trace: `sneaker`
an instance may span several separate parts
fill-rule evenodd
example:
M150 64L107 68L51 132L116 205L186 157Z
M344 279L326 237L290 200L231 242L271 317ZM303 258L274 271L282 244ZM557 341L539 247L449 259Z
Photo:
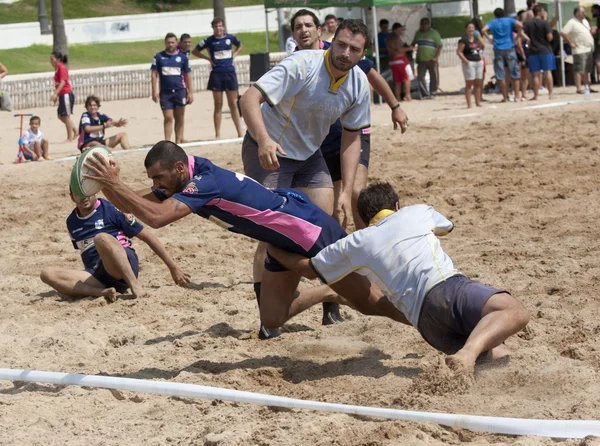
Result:
M279 337L281 333L279 329L268 329L261 325L259 331L258 336L260 340L266 340L274 338Z
M324 302L323 305L323 314L322 325L331 325L339 323L344 322L344 320L340 313L339 304L334 302Z

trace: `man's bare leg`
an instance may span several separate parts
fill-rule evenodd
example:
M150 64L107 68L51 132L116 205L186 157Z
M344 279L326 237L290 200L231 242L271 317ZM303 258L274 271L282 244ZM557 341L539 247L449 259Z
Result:
M362 164L359 163L356 174L353 188L351 201L352 205L352 210L354 225L356 230L362 229L366 227L360 216L358 212L357 205L357 201L361 191L366 187L368 179L368 168Z
M582 74L580 73L575 73L574 76L574 78L576 86L576 90L577 92L585 90L584 89L582 85Z
M143 288L136 277L131 267L125 250L118 240L109 234L103 233L94 236L94 243L97 250L100 255L102 262L107 273L114 278L118 280L122 280L126 282L131 290L134 298L145 297L149 295Z
M529 321L529 315L524 306L507 293L499 293L492 296L485 304L482 311L482 318L471 333L462 349L455 354L446 357L446 364L451 368L462 373L473 374L476 358L483 352L491 350L492 357L496 359L507 354L509 349L501 345L506 339L523 329ZM498 347L499 351L494 352Z
M500 84L500 88L503 98L503 102L508 102L508 89L507 84L505 80L498 80L499 86Z
M513 89L515 97L515 101L517 102L521 100L521 90L520 88L521 84L521 80L519 79L514 79L512 80L513 84Z
M215 132L215 138L218 139L220 138L220 134L222 118L223 96L223 91L212 91L213 95L214 107L213 117Z
M243 137L243 132L241 124L241 119L239 113L238 106L237 108L238 90L234 91L226 91L226 95L230 111L231 117L234 123L238 136L239 137Z
M163 110L163 118L164 136L165 140L169 140L170 141L172 136L173 130L173 124L174 114L172 109L168 110Z
M541 77L542 73L540 72L536 72L534 73L533 74L533 96L530 100L536 100L538 99L538 95L541 82Z
M61 294L70 296L83 297L87 296L98 297L104 296L111 302L115 301L118 294L114 288L108 288L102 283L93 277L89 272L56 267L47 267L41 272L40 276L41 280Z
M173 113L174 115L174 122L176 143L178 144L182 143L184 136L184 127L185 111L185 107L179 107L174 109Z
M404 87L404 91L403 100L406 101L410 101L412 100L411 93L411 81L407 81L403 83Z
M549 92L549 99L553 99L553 80L552 73L551 71L547 71L543 73L543 78L545 82L547 88Z

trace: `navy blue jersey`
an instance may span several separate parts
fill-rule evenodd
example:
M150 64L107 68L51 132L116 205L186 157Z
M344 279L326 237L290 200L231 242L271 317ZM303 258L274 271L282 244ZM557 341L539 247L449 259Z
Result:
M95 141L102 142L104 139L104 130L97 131L88 133L83 130L85 126L100 126L113 119L104 114L98 113L98 116L95 118L87 111L82 114L82 116L80 120L79 129L78 148L81 149L89 143Z
M151 65L151 69L158 72L160 81L160 87L161 91L166 90L177 90L187 88L183 74L191 72L191 70L188 57L182 52L178 52L174 54L168 54L165 50L156 54Z
M199 42L196 48L200 51L206 49L209 51L210 57L214 65L212 69L215 72L235 72L235 69L233 65L233 46L239 47L241 44L237 37L231 34L226 34L223 38L218 38L213 35Z
M335 123L331 125L329 133L323 141L320 148L323 154L339 152L341 148L341 139L343 128L340 119L337 119ZM369 72L374 67L374 63L370 59L364 58L356 64L367 76ZM366 134L370 133L370 129L363 129L362 132Z
M182 202L198 215L216 223L232 232L244 235L257 240L270 243L278 247L307 257L311 257L330 244L345 236L345 232L335 219L310 202L305 195L293 189L278 189L271 191L249 177L220 168L205 158L189 156L188 161L190 180L181 193L174 194L173 198ZM161 200L168 198L160 189L153 189L155 195Z
M68 229L74 248L80 250L83 262L86 268L96 269L101 260L93 241L94 237L100 233L107 233L116 238L124 248L131 248L131 243L128 238L133 237L140 233L144 227L130 214L124 214L109 202L103 199L97 199L92 213L84 217L80 217L76 208L70 215L66 221Z

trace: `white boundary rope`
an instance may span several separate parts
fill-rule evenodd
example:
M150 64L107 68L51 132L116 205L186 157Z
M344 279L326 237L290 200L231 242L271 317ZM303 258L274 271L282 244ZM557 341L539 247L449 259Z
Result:
M215 140L193 142L177 144L183 148L194 147L225 144L232 143L242 142L244 138L235 138L231 139ZM118 150L112 151L112 155L122 155L132 153L142 152L146 152L150 150L153 146L145 146L145 147L133 149L122 150ZM79 155L75 155L62 158L46 161L46 163L57 163L76 160Z
M141 392L161 395L196 398L216 399L234 402L342 413L415 422L431 422L455 428L461 428L492 433L514 435L533 435L558 438L583 438L590 435L600 436L600 421L592 420L547 420L493 417L423 412L378 408L303 400L256 393L190 384L103 376L9 369L0 369L0 380L39 382L63 385L72 385Z

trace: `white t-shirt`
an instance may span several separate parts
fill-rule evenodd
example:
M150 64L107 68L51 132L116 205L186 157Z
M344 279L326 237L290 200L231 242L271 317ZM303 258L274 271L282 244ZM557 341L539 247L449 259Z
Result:
M44 137L44 135L42 131L38 129L38 133L36 134L30 129L29 128L22 137L22 140L23 144L30 148L33 148L35 141L39 141L41 145Z
M328 284L334 283L352 272L356 272L369 278L372 283L376 284L397 309L405 315L412 325L417 327L422 303L428 291L437 284L459 273L454 267L452 261L444 252L437 237L449 233L453 228L453 223L437 212L430 206L421 204L405 207L367 228L357 231L324 249L311 259L311 265L324 281Z
M279 143L290 159L303 161L315 153L329 132L330 127L339 117L345 130L356 131L370 127L370 90L367 77L357 65L346 75L336 82L329 67L329 51L312 50L294 52L260 78L255 84L267 101L261 106L264 123L271 139Z
M567 35L568 35L570 40L575 43L576 47L571 50L573 55L583 54L594 51L594 40L592 35L590 26L586 18L582 21L581 21L574 17L567 22L562 31Z

